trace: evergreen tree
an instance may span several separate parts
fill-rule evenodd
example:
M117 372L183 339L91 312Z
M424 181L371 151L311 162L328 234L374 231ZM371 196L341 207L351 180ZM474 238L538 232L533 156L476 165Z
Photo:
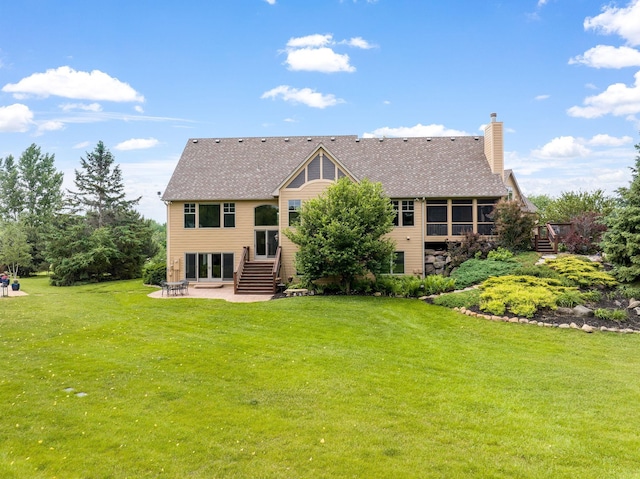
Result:
M75 170L75 183L77 191L69 191L71 204L78 211L84 211L94 226L98 228L113 223L119 212L130 209L139 202L140 197L134 200L126 200L121 170L119 166L114 164L114 157L100 140L92 153L86 153L86 159L81 158L81 170Z
M23 209L24 201L19 181L19 171L13 156L10 155L5 159L0 158L0 191L2 195L2 201L0 201L0 220L9 221L17 221L19 216Z
M631 167L632 175L632 180L629 188L620 188L618 192L622 204L605 219L608 229L603 238L603 250L608 261L614 264L617 278L622 281L632 282L640 278L640 154L636 158L635 167ZM635 145L636 150L640 153L640 144Z

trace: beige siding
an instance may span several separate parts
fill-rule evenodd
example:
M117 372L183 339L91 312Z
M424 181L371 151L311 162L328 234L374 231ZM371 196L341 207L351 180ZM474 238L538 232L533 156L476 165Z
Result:
M185 253L234 253L234 270L238 266L241 254L244 246L249 246L252 260L254 252L254 207L266 204L278 205L276 200L267 200L263 201L220 201L235 203L235 228L184 228L184 202L174 202L168 205L168 230L169 238L167 248L168 280L179 280L185 278Z
M388 237L394 240L396 244L396 251L403 251L405 255L405 274L422 276L424 265L423 247L424 248L422 239L423 231L422 225L424 220L423 212L424 204L418 201L414 201L414 226L401 226L395 227L393 231L388 234Z
M282 264L280 276L285 279L295 276L296 272L294 263L297 246L290 241L283 233L284 229L289 227L288 200L299 200L303 203L307 200L317 197L329 186L334 182L327 180L316 180L304 184L301 188L284 188L280 190L279 205L281 230L279 234L279 238L282 249Z

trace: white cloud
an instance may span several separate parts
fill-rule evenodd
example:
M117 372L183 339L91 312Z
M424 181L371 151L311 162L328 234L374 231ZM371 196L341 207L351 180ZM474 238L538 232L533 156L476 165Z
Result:
M633 139L629 136L618 137L614 137L607 134L597 134L588 141L588 145L595 146L616 147L632 143Z
M274 99L278 97L287 102L290 102L295 104L300 103L310 107L323 109L327 107L346 102L344 100L337 98L332 94L323 94L309 88L298 89L285 85L280 85L262 94L261 99L273 98Z
M324 73L347 72L354 72L356 69L349 62L350 60L348 54L339 54L335 52L330 48L323 47L321 48L306 48L294 49L287 52L287 58L286 63L289 69L295 71L318 71Z
M83 103L69 103L60 105L60 108L64 111L69 111L78 110L96 112L102 111L102 106L98 103L85 104Z
M332 34L314 34L306 36L290 38L286 45L285 51L287 55L285 62L289 69L295 71L316 71L324 73L347 72L353 72L357 69L350 63L350 59L349 55L335 52L332 46L339 45L346 45L361 49L370 49L376 47L361 37L356 37L338 42L335 42Z
M310 47L315 48L323 47L333 43L333 36L330 34L314 34L309 36L299 37L295 38L295 37L290 38L286 46L293 49Z
M26 132L33 123L33 112L25 105L18 103L3 107L0 107L0 132Z
M265 0L267 4L268 3L270 5L274 5L276 4L276 0Z
M38 123L38 127L36 135L41 135L46 132L51 131L56 131L64 129L65 125L62 121L54 120L49 120L51 121L46 121Z
M158 145L159 141L155 138L139 139L134 138L125 141L118 144L114 147L115 150L124 151L146 149L152 148Z
M77 71L67 66L63 66L56 69L50 69L43 73L35 73L14 84L7 84L1 90L8 93L13 93L15 98L26 98L31 96L42 97L57 96L72 99L123 102L143 102L144 98L129 85L98 70L94 70L90 72Z
M640 0L631 0L627 7L621 8L610 5L604 6L601 14L594 17L587 17L584 22L584 26L585 30L591 29L603 34L617 34L623 38L630 45L640 45Z
M79 143L71 147L74 149L83 149L88 147L91 143L89 141L86 141Z
M616 47L604 45L598 45L590 49L583 54L570 59L568 64L582 64L596 68L621 68L633 66L640 66L640 51L630 47L624 46L620 47Z
M611 114L615 116L626 116L636 114L640 112L640 71L634 75L635 79L635 84L630 87L622 83L618 83L611 85L603 92L597 95L587 97L583 102L585 106L574 106L568 109L567 113L571 116L575 117L590 118L596 118L607 114Z
M443 125L435 124L426 125L418 124L411 127L398 127L394 128L390 127L382 127L377 129L372 132L363 133L363 138L386 137L427 137L450 136L468 136L469 134L463 131L447 128Z
M135 105L134 108L135 111L139 113L144 113L144 111L143 107L139 105Z
M376 47L372 44L367 41L361 37L355 37L348 40L345 40L340 43L345 44L356 48L365 49L371 49Z
M556 137L541 148L533 151L532 155L536 157L547 159L569 158L586 157L591 151L583 145L583 141L572 136L563 136L561 137Z
M544 6L548 1L549 0L538 0L537 6L540 7Z
M535 97L535 100L540 101L545 100L550 98L550 95L548 94L543 94Z

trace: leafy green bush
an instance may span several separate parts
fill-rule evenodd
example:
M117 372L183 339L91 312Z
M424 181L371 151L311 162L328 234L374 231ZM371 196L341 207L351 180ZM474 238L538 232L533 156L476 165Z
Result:
M640 286L629 285L625 284L626 285L620 285L618 289L622 296L628 299L633 298L640 299Z
M561 280L562 276L558 272L543 264L539 265L529 266L524 266L514 271L514 274L526 276L532 276L540 278L551 278Z
M618 322L622 322L628 319L627 313L625 310L617 309L611 309L599 308L594 311L594 316L600 319L608 320Z
M575 256L563 256L550 260L546 262L550 268L554 269L560 274L574 283L582 287L600 286L607 287L613 287L617 285L616 279L611 275L603 271L601 264L582 258Z
M425 295L437 294L453 290L456 284L454 279L438 275L430 275L423 279L416 276L407 275L399 276L395 276L381 275L373 285L375 290L385 295L389 295L411 297L419 297Z
M439 275L430 275L421 280L424 288L424 294L428 295L444 293L445 292L454 290L456 286L456 281L454 278L446 277Z
M142 276L143 284L147 284L160 285L161 282L166 280L166 263L162 262L156 263L148 263L143 267Z
M480 295L480 309L501 316L507 308L513 315L532 317L537 310L543 308L557 309L556 299L569 289L558 280L528 276L507 275L507 276L489 278L479 287L482 291Z
M573 289L564 292L557 296L556 301L557 306L561 307L572 308L584 302L583 295L577 290Z
M456 287L462 289L469 286L480 283L488 278L495 276L501 276L514 273L520 267L517 263L491 260L486 260L470 259L459 266L456 270L452 272L451 277L456 280Z
M512 252L507 249L499 246L496 250L489 251L487 255L487 259L497 261L507 261L511 260L514 256Z
M433 304L451 308L460 307L471 308L479 305L480 301L480 289L472 289L470 290L443 294L433 299Z
M587 302L598 303L602 298L602 293L599 291L595 290L592 290L581 293L582 299Z

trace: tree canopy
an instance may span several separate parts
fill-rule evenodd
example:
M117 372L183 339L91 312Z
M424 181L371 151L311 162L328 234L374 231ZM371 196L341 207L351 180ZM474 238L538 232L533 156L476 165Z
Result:
M323 278L338 277L348 292L355 277L369 273L376 275L389 270L395 246L393 240L383 237L393 229L394 210L391 201L384 193L380 183L373 183L366 179L357 184L345 177L329 187L318 197L304 202L301 208L299 222L296 227L285 230L284 234L299 248L296 257L296 268L307 282Z
M615 265L616 276L622 281L632 282L640 278L640 143L634 146L639 153L636 157L635 167L631 167L632 175L632 180L629 188L620 188L618 192L621 200L621 206L613 210L605 219L608 229L604 234L602 246L607 259Z

